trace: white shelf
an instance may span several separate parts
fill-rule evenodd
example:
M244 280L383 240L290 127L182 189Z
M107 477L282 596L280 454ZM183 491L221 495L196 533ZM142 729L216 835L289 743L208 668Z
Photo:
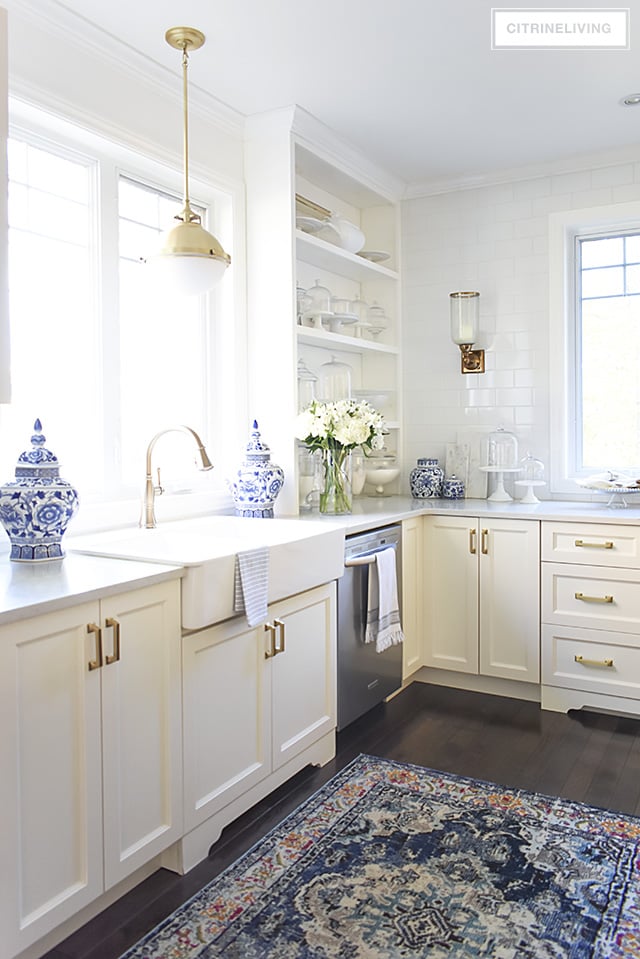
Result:
M296 252L298 259L332 273L362 282L368 280L384 280L397 281L399 277L398 273L379 263L375 263L300 230L296 230Z
M379 353L391 355L399 355L399 347L362 338L358 338L308 327L296 326L298 342L305 345L323 348L329 350L335 350L358 353Z

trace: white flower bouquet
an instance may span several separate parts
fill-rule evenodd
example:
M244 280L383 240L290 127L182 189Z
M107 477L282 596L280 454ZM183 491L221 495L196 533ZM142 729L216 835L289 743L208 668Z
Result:
M327 403L314 402L297 416L295 434L312 451L322 450L324 484L320 496L320 512L351 512L350 482L348 473L349 453L360 446L364 452L383 448L386 429L384 417L367 402L346 399Z

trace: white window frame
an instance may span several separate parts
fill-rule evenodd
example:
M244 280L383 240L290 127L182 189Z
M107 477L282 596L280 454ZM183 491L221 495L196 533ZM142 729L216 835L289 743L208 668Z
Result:
M211 491L161 497L157 510L167 520L228 509L231 502L225 480L230 474L230 457L237 453L237 436L246 432L247 412L247 381L245 367L239 367L236 358L246 356L245 260L243 255L244 201L240 186L223 188L204 181L197 173L190 175L190 192L194 204L215 212L205 227L220 236L221 227L233 229L234 243L232 250L233 278L207 295L210 311L218 320L212 324L209 340L210 373L207 424L201 427L206 434L215 425L215 435L202 437L215 467ZM9 97L9 136L55 144L57 150L66 146L72 155L84 154L90 158L105 159L110 168L109 177L95 176L95 187L99 194L99 203L115 203L117 228L117 187L120 174L182 197L183 189L181 159L164 163L141 152L140 144L117 143L101 133L87 129L19 99ZM140 499L84 503L73 523L73 534L138 523ZM117 274L118 262L104 262L104 253L100 250L102 276ZM106 322L107 312L118 307L108 298L101 303L102 322ZM102 356L104 374L109 375L110 357ZM146 451L141 450L141 463Z
M577 291L578 285L576 247L576 238L601 234L640 231L640 200L618 204L573 210L550 214L549 222L549 383L550 493L578 500L592 496L576 486L576 480L585 476L588 471L577 469L576 418L579 414L576 377L577 329Z

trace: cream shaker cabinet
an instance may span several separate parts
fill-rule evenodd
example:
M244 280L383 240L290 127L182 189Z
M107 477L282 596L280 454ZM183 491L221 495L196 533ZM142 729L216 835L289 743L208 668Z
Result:
M202 830L195 840L201 849L193 851L188 837L185 843L186 868L203 858L223 827L309 762L327 762L335 752L336 701L335 684L335 584L331 582L270 606L267 626L248 627L244 616L183 636L185 779L185 832ZM308 751L321 743L317 757Z
M178 580L139 589L0 627L1 720L0 785L4 821L1 835L2 887L0 898L0 956L4 959L23 950L177 840L182 832L179 584Z
M433 516L425 518L424 535L425 628L424 664L431 667L533 683L539 682L539 637L540 625L539 602L539 523L535 521L444 516Z
M543 522L542 530L542 707L560 712L589 705L619 712L640 715L640 532L636 525L565 522Z

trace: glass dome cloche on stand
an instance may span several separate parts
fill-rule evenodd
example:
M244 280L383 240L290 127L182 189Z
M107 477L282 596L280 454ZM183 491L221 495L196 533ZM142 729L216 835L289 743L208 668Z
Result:
M77 490L70 483L60 477L59 462L55 454L44 447L45 440L40 419L35 419L31 450L24 451L19 457L15 471L15 480L6 483L0 487L0 520L9 538L11 545L10 560L20 562L39 562L63 559L65 554L62 548L61 540L69 522L77 511L79 503Z
M544 478L544 465L541 460L537 459L527 450L526 456L520 461L521 476L515 481L515 485L525 488L525 492L518 502L525 504L534 504L540 502L533 490L546 485Z
M518 441L516 435L500 426L496 430L489 434L487 444L487 465L479 468L483 471L494 474L496 478L495 489L486 499L495 502L510 502L514 499L504 487L504 473L519 473L521 468L518 462Z

